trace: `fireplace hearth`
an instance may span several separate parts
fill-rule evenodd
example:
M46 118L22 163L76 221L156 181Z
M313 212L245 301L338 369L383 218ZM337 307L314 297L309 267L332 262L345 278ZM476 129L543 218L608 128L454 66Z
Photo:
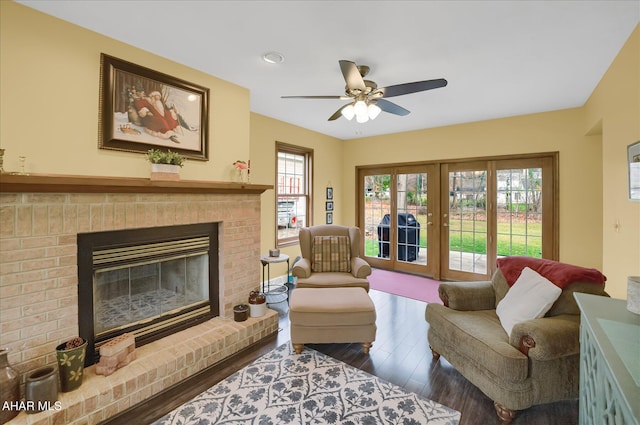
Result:
M218 223L201 223L196 224L85 233L78 233L79 321L80 336L88 340L86 366L98 362L99 347L107 341L126 332L133 333L139 346L203 322L219 314L218 255Z

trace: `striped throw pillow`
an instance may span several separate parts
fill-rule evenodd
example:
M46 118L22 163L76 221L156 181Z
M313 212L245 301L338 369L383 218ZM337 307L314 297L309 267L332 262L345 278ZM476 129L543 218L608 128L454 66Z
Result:
M313 272L350 272L350 239L346 236L317 236L313 238L312 253L312 268Z

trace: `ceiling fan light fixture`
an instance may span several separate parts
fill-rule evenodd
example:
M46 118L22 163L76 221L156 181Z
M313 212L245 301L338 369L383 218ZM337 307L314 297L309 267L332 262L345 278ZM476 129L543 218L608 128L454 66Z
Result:
M352 120L355 115L354 106L353 104L350 104L348 105L342 109L341 114L348 120Z
M370 120L368 114L365 113L364 115L360 115L356 114L356 121L359 123L365 123Z
M380 114L381 110L381 108L375 104L374 103L370 103L367 108L368 116L371 120L373 120Z
M358 117L367 115L367 107L366 103L362 100L359 100L355 102L354 109L355 115Z
M447 86L447 81L443 78L399 84L379 88L374 81L364 79L369 70L368 66L359 66L354 62L347 60L340 60L339 64L345 83L344 95L338 96L333 95L317 96L280 96L284 98L311 99L333 99L346 100L352 103L342 106L329 117L327 121L334 121L342 116L351 121L355 115L357 123L364 123L375 119L382 111L399 116L407 116L411 111L385 99L434 89ZM267 54L263 58L268 61Z

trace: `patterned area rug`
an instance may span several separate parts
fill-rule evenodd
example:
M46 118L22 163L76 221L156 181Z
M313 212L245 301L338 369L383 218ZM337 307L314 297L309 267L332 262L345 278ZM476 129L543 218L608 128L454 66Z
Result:
M420 425L428 424L449 425L458 424L460 416L459 412L405 390L342 362L306 347L300 356L294 354L288 342L258 359L253 363L212 387L155 422L156 425L217 424L249 424L264 425L287 424L332 424L355 425L393 424Z

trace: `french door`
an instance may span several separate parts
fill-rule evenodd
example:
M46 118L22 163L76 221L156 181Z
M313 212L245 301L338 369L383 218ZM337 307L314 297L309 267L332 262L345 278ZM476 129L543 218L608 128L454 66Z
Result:
M554 259L558 259L557 184L557 154L545 154L539 156L533 155L517 158L503 158L370 168L364 167L358 169L358 197L359 225L363 232L363 253L373 267L409 272L446 280L480 280L489 278L494 272L497 258L509 255L518 255Z
M360 221L363 225L364 254L368 262L375 267L427 275L432 275L436 272L437 251L431 252L430 240L436 239L434 221L436 216L438 181L435 164L427 164L418 166L407 166L360 170L359 176L360 198L359 203Z
M488 172L486 162L473 162L469 163L443 164L441 168L441 184L446 187L441 196L442 213L441 218L441 279L460 280L483 279L487 277L490 272L489 259L490 226L488 218L487 198L488 188Z

